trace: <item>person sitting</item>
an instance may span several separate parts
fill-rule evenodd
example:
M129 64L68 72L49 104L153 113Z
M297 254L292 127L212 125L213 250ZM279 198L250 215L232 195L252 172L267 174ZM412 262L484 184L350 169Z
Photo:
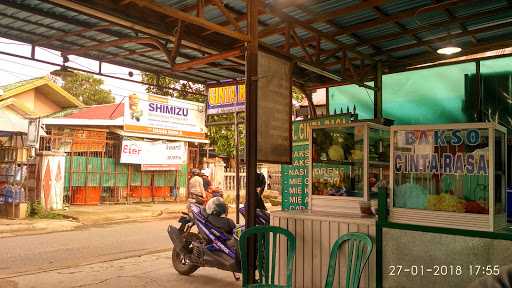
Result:
M197 169L192 169L192 177L189 181L188 190L189 188L189 197L190 199L194 199L198 204L203 205L206 198L206 192L204 188L203 180L200 176L200 171Z
M222 197L214 197L208 201L205 208L207 215L207 221L220 230L229 235L233 235L233 230L237 227L233 220L227 217L228 208L224 201Z

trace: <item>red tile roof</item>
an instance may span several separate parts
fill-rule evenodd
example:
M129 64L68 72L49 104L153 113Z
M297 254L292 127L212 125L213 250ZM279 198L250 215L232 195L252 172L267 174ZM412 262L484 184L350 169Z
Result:
M114 104L97 105L86 107L79 110L71 114L64 116L64 118L85 119L94 119L109 120L113 120L122 117L124 112L124 107L123 103L112 103Z

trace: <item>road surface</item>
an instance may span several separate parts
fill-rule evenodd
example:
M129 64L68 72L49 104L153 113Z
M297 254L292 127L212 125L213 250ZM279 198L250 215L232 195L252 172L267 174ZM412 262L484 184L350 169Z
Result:
M106 225L65 232L5 238L0 239L0 287L13 288L36 287L40 288L95 287L185 287L239 287L240 283L234 280L231 273L208 268L200 269L190 277L185 277L178 274L171 268L169 248L170 244L166 231L168 223L177 221L170 219Z

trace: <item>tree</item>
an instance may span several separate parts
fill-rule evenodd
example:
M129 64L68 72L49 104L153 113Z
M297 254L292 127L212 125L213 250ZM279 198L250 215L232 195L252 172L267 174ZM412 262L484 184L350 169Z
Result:
M202 103L206 103L207 98L203 95L207 93L204 86L163 76L158 77L154 74L142 72L142 81L149 84L154 84L146 86L146 92L158 95L174 97L181 99L193 101ZM208 128L208 137L211 146L215 147L217 154L221 156L234 157L235 145L234 127L231 125L226 126L212 126ZM225 114L223 115L212 115L208 116L208 120L212 122L229 121L234 122L234 114ZM239 125L239 131L240 147L243 147L245 141L244 131L245 129L243 125Z
M205 87L203 86L162 76L158 78L153 74L143 72L142 77L143 82L153 84L159 86L147 86L146 92L164 96L169 96L197 102L206 103L206 97L198 94L206 94ZM234 158L235 146L235 134L234 125L222 125L220 126L210 126L208 129L208 137L211 146L215 147L217 155ZM239 144L240 150L244 150L245 146L245 126L242 122L245 116L244 112L239 112ZM234 113L229 114L211 115L207 117L210 122L234 122ZM301 91L293 86L293 93L292 97L300 103L305 97Z
M175 97L180 99L198 102L205 103L206 99L203 95L206 93L204 85L195 84L185 81L183 81L163 76L158 77L154 74L143 72L142 75L142 80L144 83L153 84L146 86L146 92L157 95Z
M296 100L299 104L300 103L304 100L305 96L301 90L295 86L293 86L292 89L292 99Z
M100 87L105 83L102 79L94 77L92 74L82 73L78 72L74 72L72 76L67 76L64 80L64 84L62 88L78 99L86 105L93 105L114 103L115 99L112 94L110 90L104 89Z

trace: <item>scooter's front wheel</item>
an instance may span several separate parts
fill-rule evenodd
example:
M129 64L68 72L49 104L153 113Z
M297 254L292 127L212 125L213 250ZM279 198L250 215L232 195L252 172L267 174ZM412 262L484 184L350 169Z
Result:
M173 267L179 274L184 275L189 275L195 272L200 266L190 262L189 257L186 257L179 252L173 247L171 255ZM198 241L201 239L199 235L195 233L189 232L184 235L185 250L192 252L191 243L194 241Z

